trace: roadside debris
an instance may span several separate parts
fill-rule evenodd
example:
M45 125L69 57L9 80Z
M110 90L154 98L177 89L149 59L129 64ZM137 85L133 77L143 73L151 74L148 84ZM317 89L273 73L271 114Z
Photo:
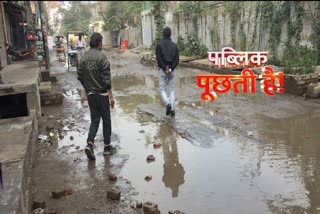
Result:
M141 209L143 206L141 202L137 202L136 207L139 209Z
M107 194L107 198L111 199L112 200L120 200L121 194L121 192L117 190L113 189L115 190L108 191Z
M71 188L67 188L62 191L56 192L51 192L51 197L57 199L70 195L74 194L73 193L73 189Z
M161 144L159 143L154 143L153 145L154 149L157 149L161 147Z
M38 137L38 142L41 143L49 143L51 144L58 143L58 131L48 127L47 130L47 134L39 134Z
M46 208L46 202L44 201L34 201L33 204L33 210L35 210L39 208L44 209Z
M147 158L147 162L151 162L155 161L155 157L153 155L149 155Z
M117 180L117 176L113 175L115 174L110 174L109 176L109 180L112 181L116 181Z
M152 176L147 176L146 175L145 180L148 182L152 180Z
M76 150L80 149L80 146L78 146L75 148Z
M140 130L139 133L145 133L145 131L144 130Z
M74 139L74 137L72 136L70 136L70 140L73 141Z
M158 209L158 205L152 202L149 201L145 203L144 202L143 209L144 214L160 214L160 210Z
M249 131L248 133L247 131L247 135L250 137L252 137L254 135L253 132Z

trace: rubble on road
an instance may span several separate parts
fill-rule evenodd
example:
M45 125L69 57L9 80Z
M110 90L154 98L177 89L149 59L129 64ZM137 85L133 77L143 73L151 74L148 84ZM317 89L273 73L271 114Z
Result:
M71 188L66 188L62 191L56 192L51 192L51 197L55 199L58 199L66 196L74 194L73 193L73 189Z
M44 201L34 201L33 204L33 210L35 210L39 208L44 209L46 208L46 202Z
M149 201L143 204L143 210L144 214L160 214L160 210L158 209L158 205L152 202Z
M113 174L110 174L109 176L109 180L112 181L116 181L117 180L117 176Z
M155 161L155 157L153 155L149 155L147 158L147 162L151 162Z
M107 198L113 200L120 200L121 194L121 192L117 190L113 189L115 190L111 190L107 192Z
M52 91L48 92L45 92L40 94L40 98L41 104L42 106L53 105L57 105L62 104L64 97L62 92Z
M317 83L311 83L309 84L307 89L306 96L312 98L316 98L320 97L320 86L319 82Z
M140 63L145 66L149 66L151 67L158 68L157 63L156 56L153 54L147 54L143 55L140 59Z
M147 176L146 175L145 180L148 182L152 180L152 176Z
M161 144L159 143L154 143L153 146L156 150L157 149L161 147Z

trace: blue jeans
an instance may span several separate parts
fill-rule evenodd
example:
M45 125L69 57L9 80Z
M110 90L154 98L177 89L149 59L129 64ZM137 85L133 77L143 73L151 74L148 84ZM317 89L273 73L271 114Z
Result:
M174 85L174 76L175 76L173 71L167 75L161 68L159 72L160 74L159 83L161 96L166 106L169 104L171 104L171 110L175 110L175 102ZM166 91L166 83L168 81L169 90L170 100L167 96Z

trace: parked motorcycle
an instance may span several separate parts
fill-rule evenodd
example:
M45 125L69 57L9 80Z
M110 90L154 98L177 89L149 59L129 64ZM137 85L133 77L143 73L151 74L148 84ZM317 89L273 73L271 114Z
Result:
M7 52L10 58L14 61L24 60L30 57L34 57L36 55L34 55L36 48L34 47L28 50L20 50L17 48L15 48L10 45L8 45L8 47Z

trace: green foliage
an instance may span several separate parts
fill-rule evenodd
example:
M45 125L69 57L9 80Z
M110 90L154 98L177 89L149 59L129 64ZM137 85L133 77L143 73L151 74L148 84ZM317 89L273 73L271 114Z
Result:
M301 39L302 25L303 27L302 20L305 15L304 9L302 3L303 2L287 1L279 2L266 1L261 3L261 12L263 16L263 23L265 28L270 27L269 32L269 39L268 41L270 46L271 52L277 58L277 50L280 44L281 40L280 41L282 31L281 30L283 23L287 20L287 40L284 44L288 47L293 46L293 40L296 46ZM292 13L295 17L295 20L291 16ZM276 6L276 4L280 4L280 6ZM292 11L294 8L294 14Z
M74 1L70 1L71 6L70 9L59 8L58 11L62 16L61 26L59 34L64 35L69 31L81 31L85 33L88 33L88 27L90 23L91 13L87 8L91 6L86 3Z
M230 15L230 19L231 23L230 27L231 35L231 42L233 47L235 48L237 47L236 42L236 28L241 14L242 2L226 1L224 3L223 1L223 6L227 13L228 12Z
M317 60L316 51L313 49L309 48L305 46L293 46L286 48L285 54L282 58L282 63L284 67L284 73L300 74L304 74L313 73L316 65L317 65Z
M179 36L178 39L177 45L179 49L180 53L180 55L189 56L198 56L202 58L205 58L207 55L208 48L203 44L200 45L200 43L199 39L195 33L192 34L188 36L185 43L183 38Z
M164 15L162 10L163 2L161 1L155 1L152 6L153 6L152 10L151 10L153 15L154 15L155 22L156 28L156 37L154 41L153 42L153 48L152 48L155 52L155 48L158 43L163 37L163 31L165 23L165 20Z
M250 50L253 50L255 46L257 35L257 29L258 17L260 12L260 8L261 6L260 2L257 2L256 5L255 16L254 31L252 36L252 40L250 46Z
M245 34L243 29L243 25L241 22L240 27L240 39L241 37L240 44L240 50L242 51L246 51L246 39L247 41L246 34Z
M198 32L198 22L197 24L198 17L204 14L206 6L207 6L207 2L197 1L181 1L174 9L174 15L178 18L181 12L183 14L185 18L191 19L193 24L194 30L196 32Z
M312 17L312 30L313 28L312 42L316 50L317 54L317 60L319 65L320 63L320 29L320 3L319 1L314 3L316 4L315 6L316 10L315 11L315 17Z
M179 34L178 38L177 45L180 52L181 52L185 51L186 47L184 43L184 40Z
M134 27L138 26L137 17L140 17L140 14L143 9L144 2L138 1L111 1L108 5L107 9L105 13L105 23L104 30L109 31L107 30L114 31L119 31L127 26L131 26Z
M203 44L200 45L200 46L198 55L202 58L206 58L207 56L208 48Z

